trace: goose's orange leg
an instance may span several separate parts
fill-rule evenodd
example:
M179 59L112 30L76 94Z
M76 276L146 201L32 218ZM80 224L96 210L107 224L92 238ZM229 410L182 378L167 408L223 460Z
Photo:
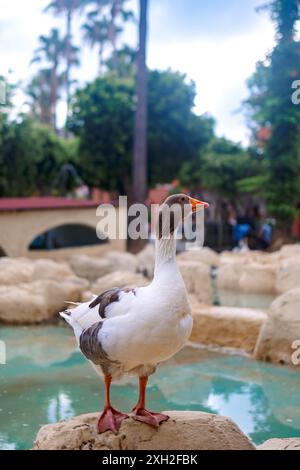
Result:
M103 411L98 421L97 426L98 433L100 434L110 430L115 434L117 434L120 428L121 424L123 420L129 417L128 415L120 412L112 408L110 401L110 387L112 379L110 375L105 375L105 403Z
M139 377L139 399L137 405L132 409L134 419L156 427L158 427L163 421L167 421L170 417L166 415L161 413L156 413L148 411L145 406L146 386L147 388L148 377Z

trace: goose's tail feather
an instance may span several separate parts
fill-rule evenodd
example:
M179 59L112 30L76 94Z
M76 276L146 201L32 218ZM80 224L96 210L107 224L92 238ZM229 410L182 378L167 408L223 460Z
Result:
M67 310L60 312L60 316L73 328L75 336L78 342L83 330L90 327L95 323L100 321L100 319L97 307L93 308L88 307L96 296L94 296L89 302L77 303L75 307L67 309ZM75 304L72 302L66 302L71 305Z

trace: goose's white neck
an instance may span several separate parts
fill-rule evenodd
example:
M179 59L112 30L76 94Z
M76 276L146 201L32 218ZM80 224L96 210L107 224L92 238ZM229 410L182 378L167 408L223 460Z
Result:
M169 238L165 238L157 239L155 247L155 264L154 277L157 277L161 271L169 267L177 271L176 256L176 238L173 233Z

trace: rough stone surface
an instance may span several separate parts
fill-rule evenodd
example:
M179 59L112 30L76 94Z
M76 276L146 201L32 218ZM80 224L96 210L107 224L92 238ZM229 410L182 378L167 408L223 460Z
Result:
M93 292L96 294L99 294L104 291L114 287L121 287L119 288L128 287L139 287L146 286L150 281L141 274L135 273L128 271L116 271L100 278L92 285L91 290Z
M276 439L271 439L264 442L264 443L257 447L257 450L299 450L300 452L300 438L274 438Z
M208 304L212 304L212 292L210 270L208 266L202 263L193 261L180 261L178 265L182 275L188 292L195 295L200 303Z
M291 258L286 258L282 260L279 264L276 275L276 289L278 293L283 293L287 291L300 286L300 254Z
M255 345L262 326L266 320L267 316L265 312L257 310L228 307L206 307L197 308L193 307L193 314L194 322L192 334L190 340L194 342L225 347L238 348L250 353L254 351Z
M258 359L286 364L293 365L292 356L295 352L292 346L293 343L300 340L300 287L289 291L276 299L272 304L266 321L260 333L255 350L255 357Z
M239 288L242 292L249 293L272 293L276 292L276 265L270 264L265 264L251 263L251 264L244 266L241 271L241 276L239 280Z
M285 245L280 249L279 254L280 259L292 258L296 256L300 256L300 244L288 244L286 245Z
M244 252L232 252L226 251L222 252L219 257L220 265L228 264L243 263L252 263L252 262L264 265L276 264L280 258L280 254L278 251L273 253L268 253L260 251L254 251L256 250L250 251L251 250Z
M34 268L32 280L51 279L55 280L60 279L75 278L74 273L71 269L69 265L66 263L61 262L59 263L52 260L44 259L39 259L33 262Z
M91 282L93 282L100 277L112 272L115 270L115 263L109 259L103 258L93 258L86 255L74 255L70 260L70 264L73 270L77 276L82 277L87 279Z
M91 282L95 282L99 278L105 275L113 272L117 270L125 270L135 272L137 267L135 256L128 253L114 251L110 251L101 258L95 258L85 255L76 255L71 258L70 263L73 270L77 276L85 278Z
M181 261L194 261L202 263L210 267L215 267L219 266L220 260L220 255L213 250L207 247L202 247L204 248L192 248L192 249L178 255L178 260Z
M41 322L57 315L59 311L66 308L65 300L75 302L81 300L81 294L87 287L86 281L75 277L74 279L46 280L35 281L28 283L19 284L15 286L0 286L0 322L16 324L29 324Z
M221 264L218 270L217 275L217 285L218 289L226 289L235 291L239 289L239 282L243 266L242 262L232 262Z
M0 259L0 285L14 285L19 283L23 283L30 282L32 279L34 268L34 264L25 258L12 258L4 257Z
M125 270L133 272L136 272L138 264L137 261L136 256L132 254L127 252L113 251L108 251L105 255L105 259L107 259L113 262L115 267L114 271L115 270Z
M153 278L154 272L155 258L155 254L154 245L152 244L148 244L143 250L136 255L137 264L137 268L138 272L139 272L151 279Z
M0 259L0 285L16 285L20 283L27 283L35 280L48 279L53 279L53 280L69 278L75 278L74 273L66 263L53 261L48 259L41 259L33 260L25 258L9 258L5 257Z
M246 257L243 256L239 257L235 257L228 262L222 262L217 274L217 286L221 289L228 289L246 293L269 294L276 292L276 263L270 263L260 264L257 262L249 262Z
M219 260L220 262L220 266L231 264L240 263L245 262L249 257L249 252L239 252L227 251L223 251L220 255Z
M181 411L170 411L166 412L170 417L169 421L162 423L158 429L153 428L148 425L130 419L123 421L119 434L116 436L110 432L99 435L96 432L96 423L99 417L99 413L81 415L70 420L44 426L39 430L34 446L34 450L255 450L254 446L235 424L229 418L201 412Z

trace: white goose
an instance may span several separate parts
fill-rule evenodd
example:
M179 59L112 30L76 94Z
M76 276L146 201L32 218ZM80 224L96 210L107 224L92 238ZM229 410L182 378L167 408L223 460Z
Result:
M161 422L168 420L168 415L147 411L145 404L145 393L149 375L154 373L158 364L170 358L184 346L190 336L193 322L185 285L176 263L176 229L186 215L209 205L185 195L180 194L168 197L161 207L157 227L156 253L154 278L148 286L139 288L111 289L94 298L89 303L84 303L60 314L72 327L82 353L90 360L97 371L104 374L106 393L104 409L99 419L97 427L99 433L109 430L116 434L122 421L129 416L116 410L110 404L110 387L112 380L120 378L124 374L135 374L139 376L139 401L132 411L132 418L157 427ZM174 205L181 210L171 213L172 217L164 216Z

